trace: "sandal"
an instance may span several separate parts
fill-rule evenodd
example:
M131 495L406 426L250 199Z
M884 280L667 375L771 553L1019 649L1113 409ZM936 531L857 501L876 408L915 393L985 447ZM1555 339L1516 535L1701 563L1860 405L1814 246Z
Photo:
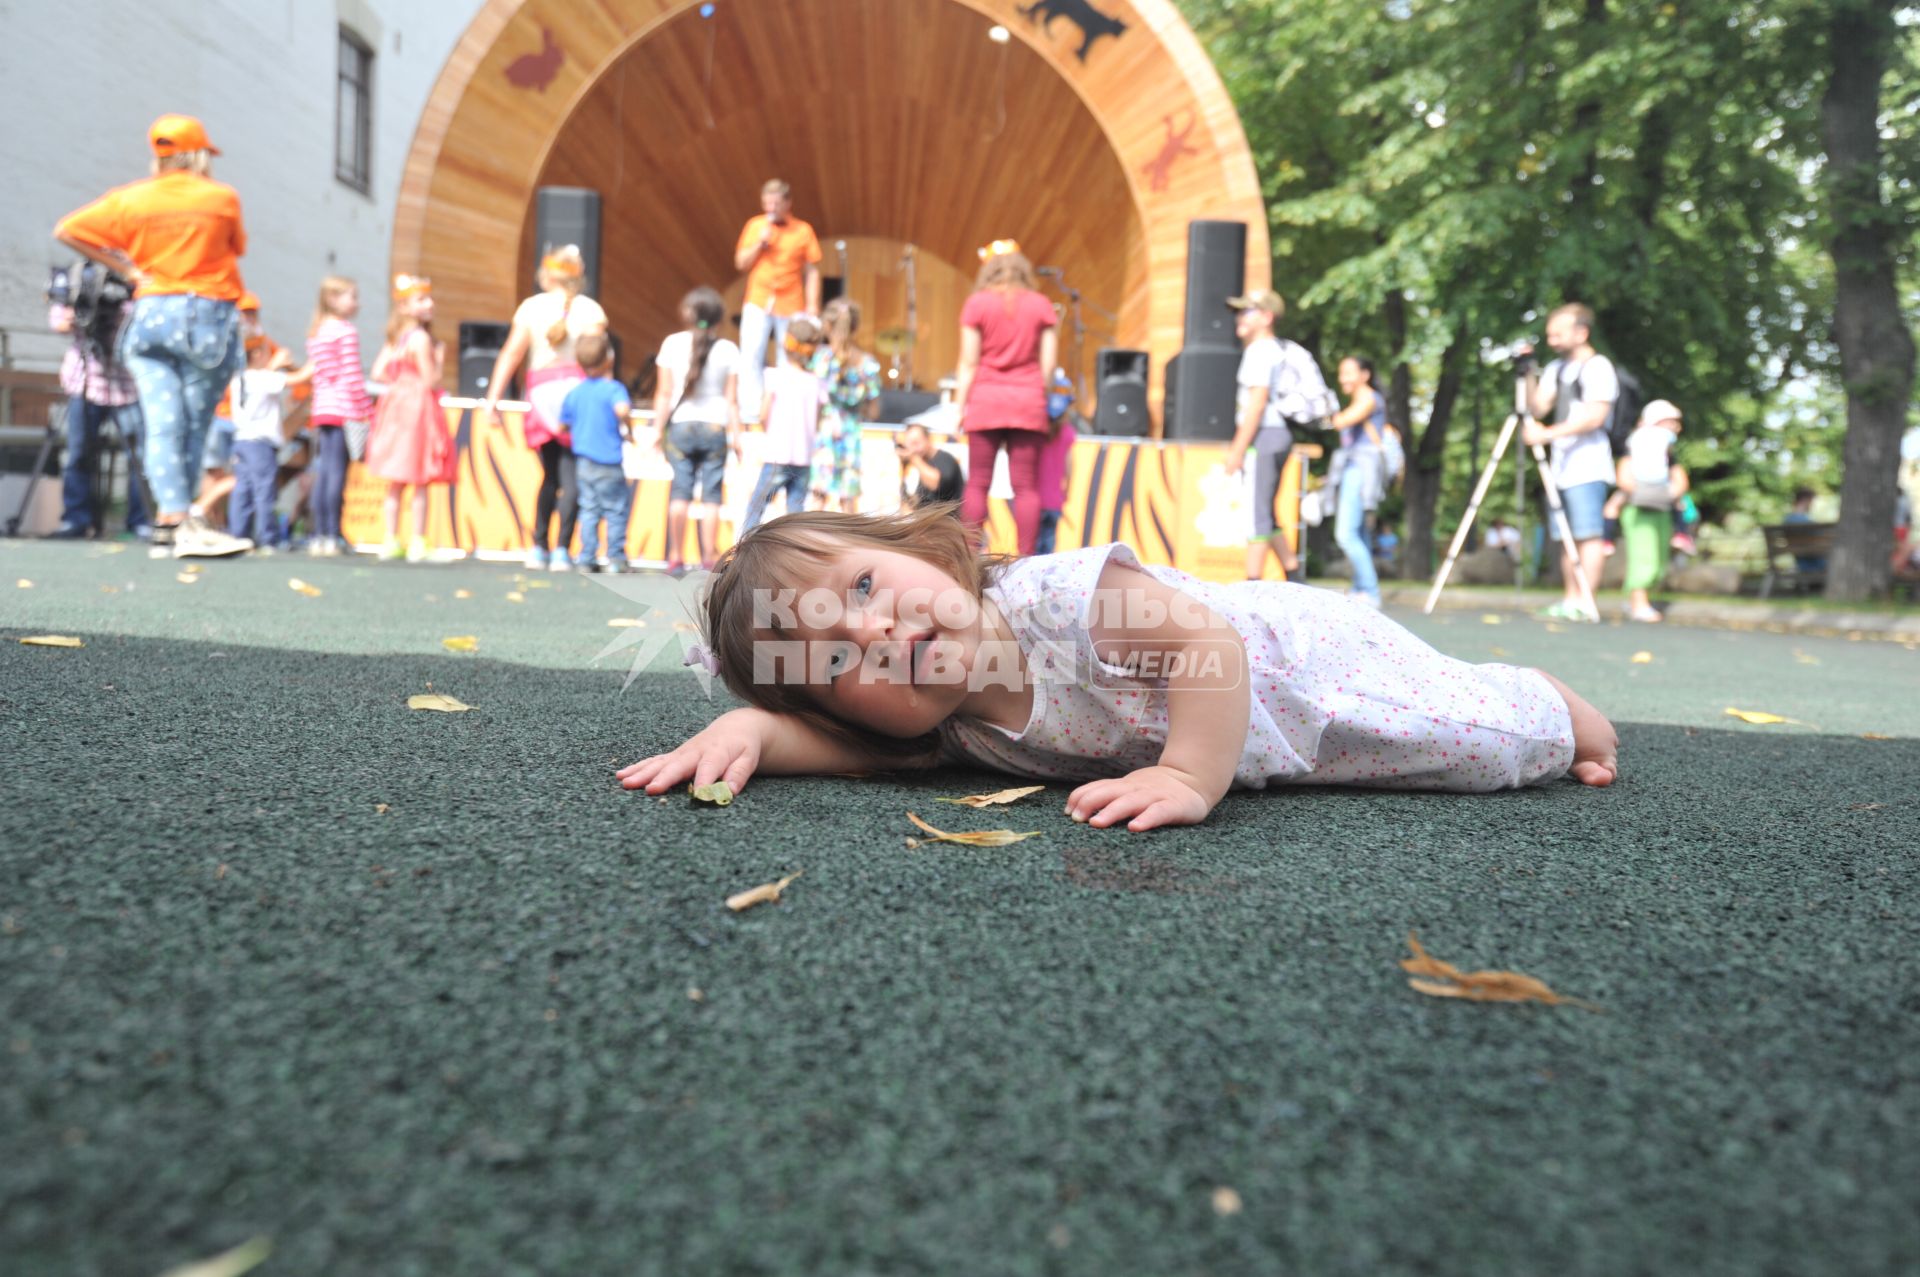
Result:
M1633 608L1628 615L1629 621L1640 623L1660 623L1664 621L1664 615L1655 608Z

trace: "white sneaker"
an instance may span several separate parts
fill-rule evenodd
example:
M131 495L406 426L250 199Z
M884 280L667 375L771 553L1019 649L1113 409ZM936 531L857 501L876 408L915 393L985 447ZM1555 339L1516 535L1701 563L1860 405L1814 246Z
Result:
M247 538L233 536L210 525L202 516L190 514L175 530L173 553L174 558L226 557L247 552L253 548L253 542Z

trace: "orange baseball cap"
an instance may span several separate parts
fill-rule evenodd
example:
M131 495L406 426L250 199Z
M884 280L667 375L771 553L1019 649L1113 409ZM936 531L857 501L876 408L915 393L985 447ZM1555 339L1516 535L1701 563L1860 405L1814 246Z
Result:
M181 153L205 150L215 155L222 154L209 140L204 125L195 117L169 113L157 119L149 130L150 143L155 155L165 157Z

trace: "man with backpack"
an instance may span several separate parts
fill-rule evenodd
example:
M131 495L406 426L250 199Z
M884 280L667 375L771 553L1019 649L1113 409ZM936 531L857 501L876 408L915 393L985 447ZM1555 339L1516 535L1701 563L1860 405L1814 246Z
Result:
M1564 600L1542 611L1551 620L1598 620L1582 596L1573 566L1576 561L1591 590L1597 592L1606 557L1604 509L1615 471L1609 431L1622 383L1612 361L1593 348L1594 313L1586 304L1570 303L1555 309L1548 317L1545 340L1556 356L1540 373L1527 373L1527 393L1533 419L1523 424L1522 441L1527 446L1548 445L1553 482L1559 491L1574 545L1563 549Z

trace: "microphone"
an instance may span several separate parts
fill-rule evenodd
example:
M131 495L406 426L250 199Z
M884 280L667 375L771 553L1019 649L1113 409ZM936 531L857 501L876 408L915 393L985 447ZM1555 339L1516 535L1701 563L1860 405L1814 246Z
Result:
M1059 268L1050 266L1042 266L1035 268L1036 275L1041 277L1058 278L1062 277L1062 272Z
M843 254L847 251L847 242L843 239L839 239L835 241L836 251Z

